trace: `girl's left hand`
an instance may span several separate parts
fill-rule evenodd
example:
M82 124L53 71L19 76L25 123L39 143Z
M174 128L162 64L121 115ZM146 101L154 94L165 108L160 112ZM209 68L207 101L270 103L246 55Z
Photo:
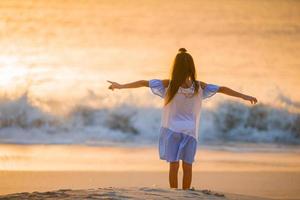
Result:
M257 103L257 99L256 98L251 96L245 95L243 98L243 99L251 102L251 104L256 104Z
M120 84L116 82L113 82L108 80L106 81L112 84L107 88L112 90L117 89L121 89L121 84Z

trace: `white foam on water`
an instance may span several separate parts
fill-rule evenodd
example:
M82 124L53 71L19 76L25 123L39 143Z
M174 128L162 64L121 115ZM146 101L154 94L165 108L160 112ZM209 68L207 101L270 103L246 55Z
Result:
M0 104L0 143L49 144L78 144L101 145L155 145L158 139L161 116L161 109L153 106L143 106L125 103L117 105L114 107L93 107L86 105L80 105L76 106L66 115L57 115L46 112L31 103L26 93L22 96L15 99L1 99ZM225 100L227 101L221 101L211 108L203 108L201 115L199 140L201 144L213 144L241 142L256 143L285 144L300 144L300 116L299 112L292 112L282 108L277 108L270 105L260 103L253 106L248 106L239 102Z

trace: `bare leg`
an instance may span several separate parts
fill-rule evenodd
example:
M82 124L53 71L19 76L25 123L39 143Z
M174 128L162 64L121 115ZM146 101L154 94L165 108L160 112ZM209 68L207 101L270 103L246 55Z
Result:
M178 188L178 176L179 162L170 162L169 176L169 180L170 188Z
M182 189L185 190L190 189L192 178L192 164L189 164L185 162L182 162L183 172L183 180Z

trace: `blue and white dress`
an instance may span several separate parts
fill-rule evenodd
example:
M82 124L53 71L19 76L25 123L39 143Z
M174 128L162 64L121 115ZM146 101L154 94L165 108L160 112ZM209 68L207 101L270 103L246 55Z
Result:
M162 117L159 140L159 151L160 159L170 162L175 162L181 160L192 165L196 153L197 147L199 124L200 115L202 99L204 99L213 96L218 90L220 86L212 84L207 84L204 90L200 87L197 94L193 96L195 89L194 84L189 88L179 87L177 94L174 97L168 104L163 106ZM149 80L149 86L153 94L160 96L161 98L165 98L167 88L164 87L162 80L156 79Z

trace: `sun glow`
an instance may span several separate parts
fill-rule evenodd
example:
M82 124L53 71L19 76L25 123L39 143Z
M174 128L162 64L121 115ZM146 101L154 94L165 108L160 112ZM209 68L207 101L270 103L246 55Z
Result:
M27 76L28 74L28 70L27 68L13 67L4 67L0 68L0 88L6 90L11 88L16 84L20 82L20 80L24 80Z

